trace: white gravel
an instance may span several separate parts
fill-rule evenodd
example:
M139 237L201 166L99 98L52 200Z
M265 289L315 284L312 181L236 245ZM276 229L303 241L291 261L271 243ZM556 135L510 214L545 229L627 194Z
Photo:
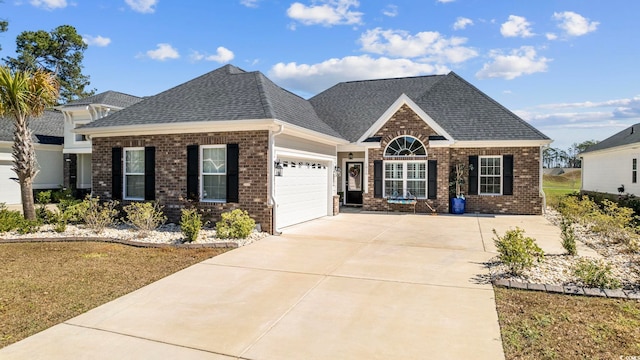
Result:
M4 233L0 233L0 239L23 239L46 238L85 237L97 237L124 240L133 241L143 243L168 244L179 244L183 243L184 239L179 226L174 224L167 224L153 231L144 234L125 224L121 224L116 226L107 228L102 233L96 233L92 230L79 225L68 225L65 232L59 233L54 231L52 225L45 225L36 233L21 235L14 231ZM215 229L206 229L201 229L198 239L191 244L234 243L240 246L244 246L268 236L268 233L254 231L247 239L229 239L217 238Z
M611 241L601 234L592 232L587 228L579 224L574 224L576 239L594 250L602 256L604 260L612 265L612 274L621 282L623 289L640 290L640 254L628 252L625 245L618 242ZM505 279L538 284L563 285L571 285L584 286L573 273L573 269L576 263L583 257L578 252L578 256L549 254L545 256L544 260L531 268L524 271L522 276L514 276L508 273L507 267L499 263L496 256L490 264L490 276L492 280L499 279ZM560 225L561 215L556 211L548 207L545 217L556 226Z

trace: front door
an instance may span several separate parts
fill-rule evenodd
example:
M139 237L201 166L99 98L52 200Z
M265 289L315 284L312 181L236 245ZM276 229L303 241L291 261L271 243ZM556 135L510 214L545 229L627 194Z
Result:
M363 162L346 162L346 188L345 195L346 193L345 203L353 205L363 205Z

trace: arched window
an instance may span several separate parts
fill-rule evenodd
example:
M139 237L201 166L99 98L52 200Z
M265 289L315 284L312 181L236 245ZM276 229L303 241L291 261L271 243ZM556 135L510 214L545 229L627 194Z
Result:
M426 150L424 146L421 141L414 137L410 136L401 136L393 140L388 144L384 154L386 156L426 156Z

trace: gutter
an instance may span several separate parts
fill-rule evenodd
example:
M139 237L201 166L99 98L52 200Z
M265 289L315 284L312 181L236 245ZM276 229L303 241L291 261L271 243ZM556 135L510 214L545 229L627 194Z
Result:
M271 130L269 132L269 167L270 171L269 180L269 186L270 192L269 196L268 205L272 206L272 227L274 235L279 235L282 233L277 230L276 224L276 220L277 204L275 197L275 137L283 133L284 129L284 124L280 123L279 126L279 130L275 131Z

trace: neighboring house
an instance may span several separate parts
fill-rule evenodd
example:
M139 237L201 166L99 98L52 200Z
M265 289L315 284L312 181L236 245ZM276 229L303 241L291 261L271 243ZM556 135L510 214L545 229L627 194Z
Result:
M33 139L39 171L33 182L33 190L59 189L63 182L63 157L62 153L63 143L63 115L58 111L45 111L41 117L30 119L29 126L33 133ZM21 204L20 186L16 174L13 170L13 161L12 152L14 127L14 120L10 118L0 118L0 203L11 204Z
M76 127L87 124L98 119L105 117L142 100L142 98L113 91L109 91L74 101L55 107L64 114L64 179L64 187L70 189L78 196L91 191L91 175L91 140L85 135L77 134L73 132Z
M636 124L600 142L589 147L580 154L582 161L582 190L587 191L614 194L622 193L640 195L640 186L638 174L638 162L640 158L640 124Z
M336 213L339 205L337 193L342 191L344 204L361 206L366 210L414 210L405 205L388 203L389 198L417 198L416 211L427 212L429 206L440 212L448 212L450 168L457 163L472 164L467 189L467 212L519 214L541 214L543 209L541 186L541 149L551 142L546 136L455 74L361 81L341 83L307 100L277 86L260 72L246 72L232 65L227 65L76 129L78 135L89 135L92 140L93 194L102 198L129 201L156 200L163 204L171 221L176 221L188 200L215 217L225 210L244 208L269 233L289 225Z

